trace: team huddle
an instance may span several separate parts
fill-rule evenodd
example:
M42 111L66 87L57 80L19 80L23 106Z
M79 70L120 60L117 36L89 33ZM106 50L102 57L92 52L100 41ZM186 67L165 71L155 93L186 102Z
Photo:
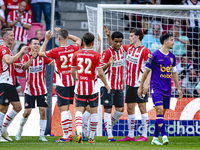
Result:
M47 141L44 135L47 121L46 117L47 99L47 91L45 83L45 64L52 65L55 67L57 104L61 115L61 124L63 132L63 136L54 142L69 142L73 140L72 133L72 117L69 108L75 98L76 107L75 120L76 125L77 143L82 143L84 140L91 144L95 142L94 138L98 122L97 108L100 94L101 103L104 107L104 129L107 133L109 142L115 142L112 132L113 126L118 122L124 111L124 94L123 90L126 90L125 101L127 103L128 121L128 128L129 132L127 136L117 141L148 141L147 133L148 127L148 115L146 107L146 102L148 102L148 88L150 83L150 90L156 111L156 116L154 136L151 143L157 145L165 145L169 143L168 139L165 132L165 126L163 116L170 105L171 81L172 76L179 94L179 98L182 98L182 93L179 86L179 81L176 69L176 61L175 57L169 50L174 44L172 35L166 33L161 36L160 40L162 45L161 49L156 51L151 54L150 50L141 44L143 37L143 32L139 29L130 30L130 45L122 45L123 39L123 34L118 31L111 33L104 25L104 30L110 46L101 54L101 40L98 35L98 44L97 51L92 50L94 43L94 35L90 33L84 33L82 47L80 51L81 43L81 39L68 33L66 29L55 28L58 35L58 39L60 47L46 51L46 47L49 41L52 37L51 31L46 31L44 43L41 47L37 38L32 38L29 43L31 51L23 56L23 63L15 63L19 56L29 47L25 46L13 57L10 48L14 35L12 29L6 28L1 32L4 44L0 46L0 140L2 142L13 141L8 135L7 129L11 122L21 109L21 105L18 94L15 87L15 80L14 67L22 68L26 73L25 102L25 109L20 121L19 127L16 133L15 140L20 141L23 129L33 108L35 108L35 100L39 108L40 120L40 134L39 141ZM136 140L134 136L135 120L135 104L137 103L141 112L142 122L142 135ZM125 83L123 80L123 53L126 53L127 70ZM87 123L91 115L90 126L90 133L89 138L86 137ZM161 131L163 142L159 142L158 137ZM68 45L68 39L74 41L75 45ZM115 105L115 112L111 117L112 106ZM7 112L10 102L13 107L11 111ZM101 89L97 81L98 77L102 82Z

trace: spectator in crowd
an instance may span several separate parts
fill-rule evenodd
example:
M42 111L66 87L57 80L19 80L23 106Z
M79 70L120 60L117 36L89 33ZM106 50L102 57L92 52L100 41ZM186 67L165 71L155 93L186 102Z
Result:
M142 39L142 44L150 50L151 52L152 53L157 50L161 48L162 46L160 42L160 37L162 33L162 28L161 24L160 24L155 21L152 26L153 26L152 31L152 35L151 33L144 36L143 41Z
M176 69L177 67L177 74L178 74L180 79L182 79L186 77L186 75L188 75L189 70L193 69L193 65L187 62L189 61L189 60L186 54L183 54L181 60L181 62L177 64Z
M26 5L27 5L26 0L21 0L21 2L19 4L19 8L18 10L14 10L9 12L7 20L8 24L8 27L12 27L13 29L14 34L15 38L15 45L13 49L13 54L16 54L17 52L17 48L18 48L20 44L25 43L23 44L27 44L27 38L28 34L27 34L31 27L31 16L25 11Z
M188 37L186 36L181 35L180 31L180 27L176 25L173 25L171 29L171 32L174 38L174 42L173 49L172 48L173 54L177 57L179 57L184 54L187 54L187 46L190 45L190 42Z
M17 10L19 9L19 3L23 0L4 0L6 8L7 13L6 11L6 13L9 14L10 11ZM32 15L32 11L30 9L28 5L26 5L26 9L25 10L31 15ZM24 0L27 2L28 4L28 0Z
M164 5L176 5L177 3L177 5L182 3L183 0L160 0L160 3Z
M38 38L40 43L40 47L43 43L44 41L44 37L42 40L43 33L41 29L37 29L39 30L36 30L35 34L36 38Z
M189 30L188 35L188 36L190 40L191 44L196 45L196 46L200 44L199 39L200 38L199 33L200 23L200 19L196 19L194 18L197 17L199 18L200 14L200 11L190 10L189 18L191 19L186 19L187 29ZM184 0L185 4L184 2L184 5L200 5L200 1L198 0Z
M195 88L195 89L200 96L200 81Z
M4 24L5 22L5 13L4 15L5 8L4 1L2 0L0 0L0 22L1 20Z
M182 86L182 92L184 97L198 97L197 89L195 89L195 88L199 82L199 77L198 79L196 70L192 69L193 70L190 70L187 77L183 79Z
M0 22L0 45L4 44L3 43L3 40L1 36L2 24L1 20Z
M31 2L33 6L34 18L34 22L40 23L41 21L41 19L42 9L44 14L46 26L46 30L50 30L51 16L51 6L52 0L31 0Z

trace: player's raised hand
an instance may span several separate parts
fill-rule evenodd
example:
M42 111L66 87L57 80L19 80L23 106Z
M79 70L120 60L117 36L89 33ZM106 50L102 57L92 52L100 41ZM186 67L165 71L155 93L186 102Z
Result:
M49 30L45 33L45 40L49 40L48 41L53 37L53 33Z
M177 98L181 99L183 96L183 94L181 90L179 89L178 91L179 97Z
M99 44L100 42L101 44L101 39L98 33L98 40L97 38Z
M59 27L54 28L55 31L57 32L62 28Z
M29 46L23 46L20 51L21 52L23 53L28 50Z
M106 25L103 26L104 31L107 36L110 36L110 29L109 31Z

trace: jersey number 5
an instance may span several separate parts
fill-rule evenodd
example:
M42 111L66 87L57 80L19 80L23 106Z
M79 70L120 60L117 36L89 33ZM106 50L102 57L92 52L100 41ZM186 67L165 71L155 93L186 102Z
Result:
M83 73L83 70L85 74L91 74L91 71L89 69L91 68L92 64L92 63L91 59L87 58L86 57L84 62L84 59L85 58L80 58L76 59L78 60L78 65L80 68L78 71L78 73ZM83 62L84 63L88 66L84 69Z
M71 64L72 60L73 54L68 54L68 57L64 55L61 55L60 57L60 61L63 61L62 65L61 63L61 68L63 68L63 69L68 67L67 62L68 64L68 58L69 56L69 61Z

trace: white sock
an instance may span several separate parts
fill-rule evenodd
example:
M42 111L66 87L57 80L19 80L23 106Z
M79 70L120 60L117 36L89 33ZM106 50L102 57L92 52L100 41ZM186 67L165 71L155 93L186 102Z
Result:
M78 111L75 113L75 119L77 134L80 135L78 134L82 133L82 112Z
M148 122L148 113L143 114L141 115L142 117L142 136L146 137L147 138Z
M1 133L3 122L5 115L4 113L0 112L0 135L1 137Z
M18 114L15 110L11 109L7 114L2 127L2 132L6 132L8 127L17 114Z
M111 119L112 123L112 127L115 125L123 114L123 112L115 111L115 112L112 117Z
M97 128L98 120L98 115L97 114L93 114L91 115L90 128L90 137L93 141L94 140L94 136Z
M133 138L134 136L135 120L135 114L131 114L133 115L128 115L128 127L129 131L128 136L129 137Z
M86 137L88 126L88 121L91 114L87 111L85 111L82 117L83 122L82 127L83 132Z
M108 138L109 138L113 137L111 123L111 114L109 113L104 112L104 123L107 130Z
M40 118L40 138L42 135L43 137L45 133L47 120L41 120Z
M26 118L23 117L23 114L22 117L20 121L19 129L17 130L23 131L23 128L28 119L28 117Z
M70 111L68 109L69 122L68 126L69 124L68 131L68 135L72 135L72 117Z
M68 126L69 118L68 111L64 111L62 112L61 113L61 124L63 132L63 138L68 138L68 132L69 124Z

